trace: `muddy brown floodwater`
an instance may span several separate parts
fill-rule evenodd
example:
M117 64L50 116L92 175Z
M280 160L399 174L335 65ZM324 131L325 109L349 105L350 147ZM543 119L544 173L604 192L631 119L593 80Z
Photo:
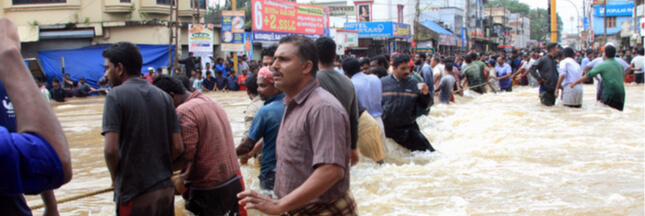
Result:
M583 109L573 109L560 106L546 107L539 104L537 88L516 87L512 93L474 95L467 92L464 97L457 96L454 105L435 105L429 115L418 119L419 125L437 150L437 153L419 152L411 153L389 140L386 144L389 150L384 165L377 165L371 160L362 158L360 163L351 169L351 189L357 201L360 215L644 215L644 193L645 93L643 85L627 85L625 111L620 112L595 102L595 86L585 85ZM85 99L71 99L68 103L52 105L62 124L70 145L74 172L73 180L56 191L56 196L60 199L109 187L111 183L103 155L103 138L100 134L104 97L94 97ZM113 193L106 193L58 205L61 215L114 215ZM238 145L243 131L243 110L250 101L245 92L207 93L225 107ZM258 189L259 166L251 160L250 165L241 167L247 188ZM181 196L176 196L176 215L184 214ZM39 196L27 196L28 204L33 205L42 203ZM34 215L42 215L42 210L35 210ZM249 215L262 215L252 210Z

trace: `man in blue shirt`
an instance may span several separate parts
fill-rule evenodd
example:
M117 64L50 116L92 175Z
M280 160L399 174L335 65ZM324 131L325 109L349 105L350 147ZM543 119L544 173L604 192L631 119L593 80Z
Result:
M27 206L21 193L36 194L57 188L71 180L72 172L69 149L61 126L53 111L36 86L20 54L20 41L14 24L8 18L0 18L0 61L0 79L6 82L0 82L0 99L3 103L0 107L0 165L0 173L4 174L0 180L0 209L2 209L2 215L31 215L31 212ZM8 98L14 98L13 102Z
M227 82L228 90L234 91L238 91L239 90L238 79L237 75L233 73L227 77Z
M241 144L238 146L237 151L238 156L243 155L248 158L255 154L261 147L262 151L261 172L259 178L261 188L265 190L273 190L274 183L275 179L276 165L277 160L275 152L276 148L276 139L285 108L282 101L285 96L285 94L274 86L273 74L268 67L262 67L257 76L258 92L262 100L264 100L264 106L258 110L254 118L248 134ZM255 143L262 139L264 140L258 147L254 147Z
M218 70L214 73L216 73L216 77L214 78L215 82L215 86L216 84L214 91L227 91L228 89L228 79L222 75L223 73L224 72Z
M382 87L381 80L375 75L368 75L360 71L359 62L354 58L349 58L344 60L342 64L343 70L350 79L353 84L359 102L366 110L378 123L382 130L384 130L381 116L383 112L381 103L382 99Z
M215 69L218 70L222 71L223 75L223 76L227 76L227 71L229 70L228 65L227 67L224 63L224 60L222 58L218 58L217 61L217 65L216 63Z
M512 77L512 68L506 63L504 58L500 56L497 60L498 60L498 64L495 68L497 72L497 79L499 82L499 84L501 91L506 91L511 92L512 90L511 75Z

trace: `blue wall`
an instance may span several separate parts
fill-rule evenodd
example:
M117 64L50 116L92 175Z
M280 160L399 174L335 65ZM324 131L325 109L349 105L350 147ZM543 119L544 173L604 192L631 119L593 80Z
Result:
M593 18L593 25L594 35L603 35L604 33L604 22L603 17L599 17L595 16ZM620 32L621 28L621 23L626 20L630 20L633 18L630 16L625 16L621 17L616 17L617 22L615 28L607 28L607 33L608 35L612 35Z

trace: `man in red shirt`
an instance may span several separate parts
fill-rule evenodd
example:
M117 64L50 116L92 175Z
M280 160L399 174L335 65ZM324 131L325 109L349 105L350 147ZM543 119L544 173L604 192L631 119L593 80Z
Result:
M239 76L238 77L238 82L239 90L242 91L246 91L246 88L245 81L248 77L248 70L246 69L245 68L242 72L243 74Z
M247 215L243 205L238 205L236 194L244 190L243 180L237 160L231 127L226 113L220 104L204 95L199 91L190 92L186 90L180 81L175 78L165 75L160 75L152 83L170 95L176 108L181 128L181 133L184 144L184 153L173 162L173 170L181 170L181 176L186 188L182 194L185 201L185 208L197 215Z

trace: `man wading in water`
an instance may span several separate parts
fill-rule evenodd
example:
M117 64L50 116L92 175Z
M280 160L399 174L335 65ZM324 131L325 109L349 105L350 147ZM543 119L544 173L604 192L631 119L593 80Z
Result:
M105 136L105 145L104 150L105 158L114 186L114 199L117 205L117 215L174 215L174 191L173 184L170 179L172 175L172 162L181 155L184 149L180 132L180 125L171 97L160 89L153 86L145 79L139 79L142 65L142 57L138 49L134 44L127 42L119 42L108 47L102 54L105 59L106 74L113 89L106 97L103 116L103 129L101 134Z
M416 106L427 107L432 97L428 86L424 83L420 83L415 79L410 79L410 67L409 65L410 57L404 54L393 56L393 63L394 73L382 78L381 77L382 87L383 121L384 123L386 136L393 139L400 145L412 151L423 151L427 150L434 151L434 149L428 140L420 131L416 121Z
M270 197L262 195L254 191L246 191L239 194L240 204L246 204L246 209L256 209L266 214L317 215L357 215L355 202L349 190L349 161L350 147L349 120L346 110L335 97L320 87L316 78L318 59L316 45L311 39L297 34L280 39L280 44L275 53L276 60L272 66L276 87L286 93L287 97L282 101L286 104L286 108L276 143L277 169L274 190L280 200L275 200Z
M185 152L173 162L173 170L181 170L181 176L186 188L182 194L185 201L185 208L196 215L223 215L232 214L246 215L246 210L237 205L236 194L244 190L243 180L235 152L235 145L229 120L224 109L220 104L204 95L199 91L192 92L187 91L178 79L165 75L160 75L153 80L153 84L170 95L176 107L181 129Z

